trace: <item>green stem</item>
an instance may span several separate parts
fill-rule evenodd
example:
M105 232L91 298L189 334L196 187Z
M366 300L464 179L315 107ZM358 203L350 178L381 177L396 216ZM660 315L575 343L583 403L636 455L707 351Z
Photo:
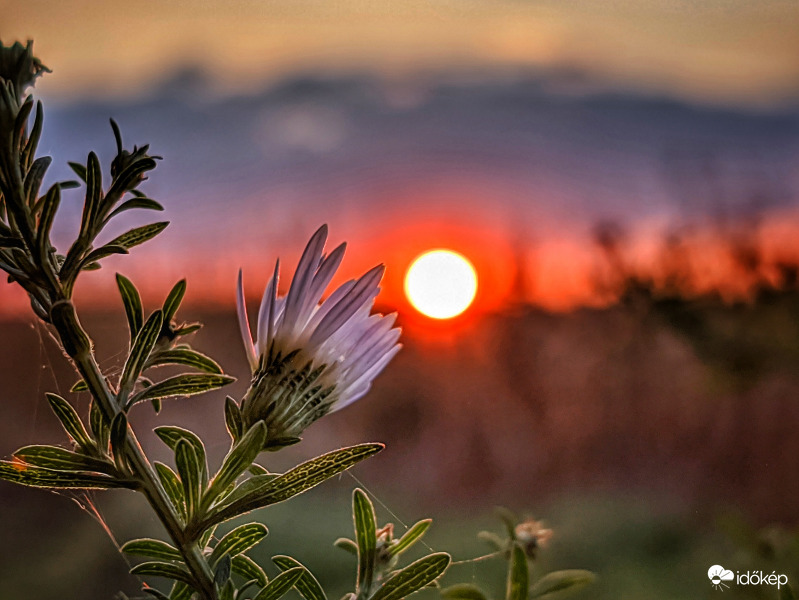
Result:
M126 457L134 473L141 481L144 494L183 556L184 560L201 592L203 600L217 600L213 579L213 574L194 538L187 535L180 518L152 466L147 459L133 431L129 427L126 445ZM90 339L78 321L74 307L69 300L62 300L54 304L51 314L52 321L57 330L63 346L71 358L109 424L119 410L115 396L109 388L92 352Z

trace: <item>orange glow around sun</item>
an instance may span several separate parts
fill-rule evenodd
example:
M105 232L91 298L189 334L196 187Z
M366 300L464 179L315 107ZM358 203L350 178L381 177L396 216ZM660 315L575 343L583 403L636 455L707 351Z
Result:
M475 297L477 289L477 274L471 263L462 255L450 250L437 249L428 251L416 258L407 271L404 284L405 293L409 301L420 313L435 319L450 319L464 312L471 304Z

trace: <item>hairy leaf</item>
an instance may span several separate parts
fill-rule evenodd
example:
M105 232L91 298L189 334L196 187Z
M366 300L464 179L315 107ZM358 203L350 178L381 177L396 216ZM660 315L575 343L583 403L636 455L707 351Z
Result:
M160 310L156 310L150 316L138 333L125 363L119 385L120 391L120 400L123 404L127 400L127 396L141 373L152 350L158 338L163 320L163 315Z
M240 526L227 533L215 546L210 557L209 561L212 566L216 564L221 558L227 555L233 557L245 552L259 543L269 533L265 525L258 523L249 523Z
M374 574L376 557L376 520L373 506L367 495L360 489L355 489L353 495L353 518L358 550L358 569L356 593L365 595L371 588Z
M148 557L156 559L171 561L182 561L183 559L179 551L171 545L163 541L149 538L130 540L121 546L120 550L128 554Z
M153 238L163 231L169 224L169 222L159 222L151 224L137 227L128 231L113 239L108 245L122 246L129 249L145 242Z
M88 451L94 447L94 445L89 435L75 409L63 398L55 394L49 393L45 393L46 397L54 413L61 423L67 433L84 452Z
M151 367L171 364L189 366L208 373L217 374L221 374L223 369L211 358L197 351L187 348L175 348L167 350L161 351L151 357L146 366Z
M489 600L485 594L481 589L474 585L465 583L463 584L456 584L448 587L441 590L441 595L448 600Z
M164 323L167 324L173 319L181 303L186 291L186 280L182 279L175 284L168 295L163 305Z
M371 596L370 600L400 600L430 584L443 574L452 559L448 553L434 553L418 560L404 568L392 576Z
M185 500L188 519L191 520L196 513L199 506L199 500L201 492L200 473L200 466L195 452L191 443L185 439L180 439L177 443L175 450L175 458L177 471L182 483Z
M358 554L358 546L354 541L344 537L338 539L334 542L334 546L346 551L351 554L357 556Z
M110 219L127 210L136 209L145 209L163 211L164 209L162 205L156 201L149 198L137 197L138 198L133 198L124 202L109 214L108 219Z
M224 410L225 410L225 422L227 430L233 441L235 442L243 435L243 421L240 409L238 405L232 397L228 396L226 398Z
M42 445L30 445L15 451L14 456L29 465L60 471L88 471L116 475L114 466L102 460L91 457L54 446Z
M195 452L201 471L201 478L204 485L207 481L207 467L205 446L202 441L197 435L190 431L176 426L162 426L154 429L155 434L171 449L176 452L177 443L183 438L191 444Z
M255 489L250 489L238 495L235 490L221 506L211 511L208 517L208 522L214 524L259 508L284 501L309 489L338 474L380 451L384 448L383 444L372 443L353 446L328 453L304 463L279 476L266 480Z
M559 597L588 585L595 581L595 576L592 572L584 570L562 570L549 573L538 580L532 587L530 591L530 598L544 598L548 600L551 598Z
M235 378L223 375L205 374L185 374L169 378L150 387L140 392L129 400L130 405L146 400L152 399L194 395L218 388L233 382Z
M131 347L143 323L143 313L141 300L138 291L133 283L121 274L117 273L116 279L125 310L130 333Z
M399 539L395 545L391 546L388 550L389 556L396 556L407 550L409 548L420 539L421 539L431 524L433 520L427 519L416 523Z
M155 461L154 466L161 482L174 507L185 521L187 517L186 512L185 500L182 485L177 475L165 464Z
M316 578L307 568L298 561L290 556L279 555L273 557L272 560L282 571L287 571L293 568L299 567L303 569L302 575L295 584L295 588L305 600L327 600L326 594Z
M292 588L302 576L304 570L301 566L283 572L277 576L264 588L255 596L253 600L277 600Z
M262 568L250 558L243 554L240 554L232 558L232 571L246 580L256 580L259 586L263 587L267 585L269 580Z
M59 489L66 489L70 488L79 489L136 488L136 483L130 480L122 480L100 474L84 472L72 472L58 471L26 465L16 461L0 461L0 479L28 486Z
M524 550L518 543L514 543L511 553L511 559L509 567L507 585L506 600L527 600L529 581L529 570Z
M116 468L120 473L127 473L127 465L125 457L125 451L127 439L128 427L127 417L121 412L115 415L110 428L110 443L113 457Z
M143 576L158 576L186 583L191 584L193 580L191 575L185 568L172 563L157 561L148 561L135 566L130 570L131 574Z
M256 426L252 427L242 439L232 447L207 490L202 503L204 508L210 507L219 494L234 482L254 461L263 446L266 435L266 425L260 421Z

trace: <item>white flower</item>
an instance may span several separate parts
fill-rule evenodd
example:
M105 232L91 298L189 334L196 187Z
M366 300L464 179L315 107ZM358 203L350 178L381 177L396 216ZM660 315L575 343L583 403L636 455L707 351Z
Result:
M366 394L372 382L399 350L399 328L392 328L397 315L370 314L384 270L382 265L373 268L357 280L351 280L341 285L322 302L321 298L342 260L346 244L339 245L328 255L323 254L328 228L324 224L312 236L303 253L286 296L278 297L279 260L264 293L259 310L254 342L247 315L240 270L237 291L238 318L245 349L254 377L240 407L246 428L261 420L266 421L269 445L282 438L294 438L314 421L329 412L341 409Z

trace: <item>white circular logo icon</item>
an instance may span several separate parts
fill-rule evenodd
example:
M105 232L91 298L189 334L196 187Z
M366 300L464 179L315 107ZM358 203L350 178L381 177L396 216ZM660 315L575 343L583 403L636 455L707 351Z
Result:
M732 571L724 569L721 565L712 565L708 571L708 577L713 587L718 590L723 591L724 588L730 588L725 582L734 580L734 575Z

